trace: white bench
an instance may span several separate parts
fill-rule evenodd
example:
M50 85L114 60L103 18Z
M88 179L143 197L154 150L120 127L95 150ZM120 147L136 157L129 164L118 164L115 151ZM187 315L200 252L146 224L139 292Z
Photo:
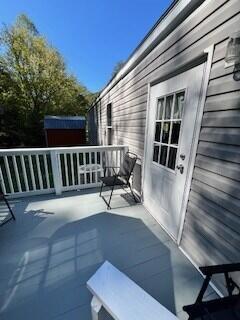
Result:
M103 306L111 316L116 320L177 320L178 318L147 293L133 281L107 261L106 261L88 281L87 283L87 287L93 295L93 298L91 303L92 315L92 320L100 320L99 313Z

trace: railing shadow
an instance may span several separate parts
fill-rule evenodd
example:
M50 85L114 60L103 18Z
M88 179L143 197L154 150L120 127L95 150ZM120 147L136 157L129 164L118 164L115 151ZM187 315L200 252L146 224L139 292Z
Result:
M117 213L101 212L89 217L64 224L48 237L34 237L34 231L27 241L21 240L14 248L20 252L12 257L5 252L6 260L11 261L12 269L1 270L5 281L0 284L0 294L1 298L0 311L1 319L28 319L30 314L34 315L34 319L51 319L55 317L62 319L91 319L90 308L91 295L86 288L86 282L106 259L124 272L136 282L173 312L176 312L174 294L171 257L169 249L166 243L166 238L158 238L141 219L121 215ZM150 287L148 280L163 269L167 269L167 280L165 280L165 292L159 289L160 283L152 283ZM43 219L37 215L33 216L27 214L25 219Z

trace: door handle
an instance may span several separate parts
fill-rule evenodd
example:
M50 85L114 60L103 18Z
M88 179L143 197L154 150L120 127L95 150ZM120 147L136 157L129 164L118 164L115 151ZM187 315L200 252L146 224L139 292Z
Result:
M176 166L176 167L180 172L182 175L184 171L184 166L181 164L179 165Z

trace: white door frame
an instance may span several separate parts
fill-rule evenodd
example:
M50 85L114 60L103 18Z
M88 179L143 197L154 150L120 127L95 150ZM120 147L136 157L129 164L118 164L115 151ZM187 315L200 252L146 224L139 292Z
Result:
M204 68L200 95L198 104L197 113L196 119L194 127L194 132L189 161L188 169L184 191L182 205L180 215L180 224L179 231L177 239L177 244L180 245L181 238L182 236L185 218L188 200L190 191L191 183L195 161L197 148L198 144L204 108L206 97L208 85L210 75L212 62L214 49L214 44L204 50L203 54L207 54L207 59L204 64ZM146 138L148 134L148 125L150 113L150 103L151 87L153 83L156 84L156 81L152 81L148 83L147 111L146 123L145 130L145 136ZM144 149L143 165L142 176L142 191L145 181L146 159L147 145L147 139L145 138ZM162 226L172 239L176 242L176 240L168 233L166 229ZM143 199L143 206L144 204L144 197Z

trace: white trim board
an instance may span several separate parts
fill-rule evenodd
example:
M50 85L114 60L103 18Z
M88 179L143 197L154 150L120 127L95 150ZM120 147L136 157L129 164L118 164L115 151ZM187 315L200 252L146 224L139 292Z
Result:
M181 219L178 237L177 240L178 245L180 245L181 239L183 232L184 224L189 196L194 167L196 158L197 149L201 127L202 120L206 98L207 91L209 80L211 69L214 50L214 45L213 45L203 51L208 54L207 60L205 63L205 68L202 80L202 85L201 94L198 107L197 116L195 123L194 135L193 138L191 152L190 160L188 168L188 175L186 181L183 201L181 211Z
M201 272L199 268L192 259L185 251L181 246L178 247L179 249L192 264L197 270L201 275L204 279L205 277L202 272ZM224 296L213 283L214 282L210 281L209 284L212 288L221 298L224 297ZM200 291L200 288L199 289Z

